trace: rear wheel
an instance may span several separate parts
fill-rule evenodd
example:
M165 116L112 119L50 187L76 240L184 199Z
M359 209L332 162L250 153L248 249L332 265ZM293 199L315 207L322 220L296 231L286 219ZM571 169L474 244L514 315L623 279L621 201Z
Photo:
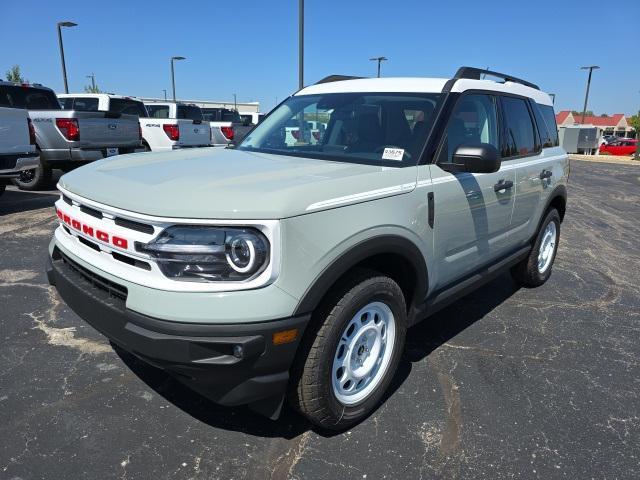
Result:
M530 288L539 286L545 283L551 275L552 266L555 259L559 241L560 229L560 217L557 210L554 208L549 210L540 228L534 244L527 258L522 261L511 269L511 273L513 278L519 285Z
M401 357L406 331L406 307L403 293L395 281L376 272L362 271L336 289L316 312L312 326L306 335L297 360L293 368L289 399L293 406L315 424L328 429L344 429L364 419L377 406L391 382Z
M52 177L52 171L51 167L45 164L44 164L41 159L40 164L37 168L20 172L19 177L13 180L13 183L22 190L32 191L46 188L50 185Z

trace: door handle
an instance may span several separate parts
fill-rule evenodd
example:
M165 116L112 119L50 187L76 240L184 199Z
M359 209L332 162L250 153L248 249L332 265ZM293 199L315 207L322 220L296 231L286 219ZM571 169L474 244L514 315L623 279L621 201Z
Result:
M514 181L501 179L499 182L494 185L494 191L497 192L504 190L511 189L513 186L513 182Z
M549 170L543 169L541 173L540 174L540 179L542 180L550 178L553 174L553 172Z

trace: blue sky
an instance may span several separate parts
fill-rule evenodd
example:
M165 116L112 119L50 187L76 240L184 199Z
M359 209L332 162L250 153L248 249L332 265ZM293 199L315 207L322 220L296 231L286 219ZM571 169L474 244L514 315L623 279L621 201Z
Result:
M381 54L390 58L383 66L383 76L451 76L460 65L486 67L516 75L538 84L546 91L556 93L556 109L582 109L587 74L578 67L598 63L602 68L594 73L589 108L598 113L636 113L640 107L640 68L638 48L638 21L640 17L640 0L619 0L613 9L601 1L581 0L494 1L360 0L306 0L305 82L309 84L328 74L375 75L375 64L367 59ZM171 90L169 60L173 54L188 57L175 66L178 98L230 100L236 92L240 101L260 101L265 112L297 88L297 0L202 1L198 2L113 0L109 2L2 0L0 23L0 77L13 64L19 64L28 80L45 84L60 92L63 88L55 25L60 20L75 21L80 26L63 30L70 91L80 91L90 81L84 76L94 72L99 86L106 91L135 96L163 96L162 89Z

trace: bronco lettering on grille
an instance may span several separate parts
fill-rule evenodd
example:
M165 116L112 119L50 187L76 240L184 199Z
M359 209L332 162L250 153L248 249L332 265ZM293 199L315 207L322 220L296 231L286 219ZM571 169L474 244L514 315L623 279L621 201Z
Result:
M98 229L85 224L56 208L56 213L60 221L77 231L85 235L122 249L128 249L128 240L119 236L111 235L107 232Z

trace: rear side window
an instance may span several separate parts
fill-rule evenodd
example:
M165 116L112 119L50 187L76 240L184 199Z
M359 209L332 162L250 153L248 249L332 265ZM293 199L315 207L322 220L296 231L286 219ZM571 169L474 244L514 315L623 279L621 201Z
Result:
M150 117L155 118L169 118L169 106L163 105L147 105L146 108L148 112Z
M501 97L504 121L504 129L501 149L502 157L526 156L537 152L538 148L534 125L525 99L510 97Z
M124 114L135 115L141 117L147 117L147 112L143 103L142 102L129 99L123 99L111 98L110 101L109 109L111 112Z
M201 110L198 106L184 105L178 105L177 110L177 119L187 119L199 121L203 119Z
M555 114L552 106L544 105L538 105L541 113L545 121L553 146L559 146L558 131L557 127Z
M23 109L42 110L60 110L60 105L56 96L51 90L44 89L10 85L0 86L0 106Z
M546 122L541 113L538 105L534 101L531 104L535 119L538 130L540 137L542 148L548 148L554 146L553 139Z

